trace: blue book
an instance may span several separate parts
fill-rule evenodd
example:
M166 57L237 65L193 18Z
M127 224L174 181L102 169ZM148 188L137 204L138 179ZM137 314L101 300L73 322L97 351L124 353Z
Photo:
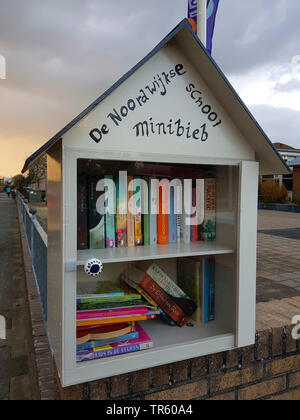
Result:
M175 191L174 187L170 187L170 212L168 220L169 228L168 226L169 239L169 243L177 243L177 217L175 213L175 209L176 205L175 200Z
M98 341L92 341L79 345L77 345L77 351L80 351L92 349L97 347L101 347L119 342L124 342L129 340L138 339L139 337L139 333L140 332L136 331L123 335L123 336L106 339Z
M203 257L203 272L204 294L204 323L206 324L215 320L215 257Z

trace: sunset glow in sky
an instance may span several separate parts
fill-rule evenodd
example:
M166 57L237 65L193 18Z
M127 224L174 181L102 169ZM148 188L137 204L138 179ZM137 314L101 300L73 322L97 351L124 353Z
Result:
M0 67L0 176L12 176L20 172L26 158L54 135L140 60L171 30L187 15L187 0L153 0L147 3L136 0L43 0L10 0L1 4L0 25L0 53L6 60L7 79L2 81ZM300 148L300 4L299 0L254 0L250 1L220 0L212 55L273 142L278 141Z

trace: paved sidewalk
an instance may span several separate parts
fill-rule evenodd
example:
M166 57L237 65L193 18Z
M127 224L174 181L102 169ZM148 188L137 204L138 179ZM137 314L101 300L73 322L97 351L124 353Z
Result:
M36 382L31 333L30 321L24 277L24 271L21 251L21 247L16 205L14 200L7 198L6 194L0 194L0 314L6 318L6 340L0 340L0 400L31 400L39 398L38 388Z

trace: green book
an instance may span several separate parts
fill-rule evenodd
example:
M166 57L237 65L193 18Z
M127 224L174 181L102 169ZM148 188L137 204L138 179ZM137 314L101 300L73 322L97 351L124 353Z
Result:
M149 177L144 176L143 179L145 182L142 183L142 207L143 219L144 239L144 245L150 245L150 216L149 195Z

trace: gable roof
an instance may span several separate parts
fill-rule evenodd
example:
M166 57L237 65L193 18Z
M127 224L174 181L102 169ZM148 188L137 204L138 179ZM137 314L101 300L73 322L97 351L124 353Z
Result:
M257 158L261 164L261 174L273 174L290 173L290 170L274 146L225 76L214 60L209 54L193 30L191 25L186 18L181 23L174 28L154 49L96 100L46 143L27 159L21 173L26 172L38 157L49 150L67 132L121 85L126 80L149 60L171 40L176 37L178 43L182 48L195 67L203 77L204 80L211 88L221 103L228 112L233 121L251 144L256 153Z

